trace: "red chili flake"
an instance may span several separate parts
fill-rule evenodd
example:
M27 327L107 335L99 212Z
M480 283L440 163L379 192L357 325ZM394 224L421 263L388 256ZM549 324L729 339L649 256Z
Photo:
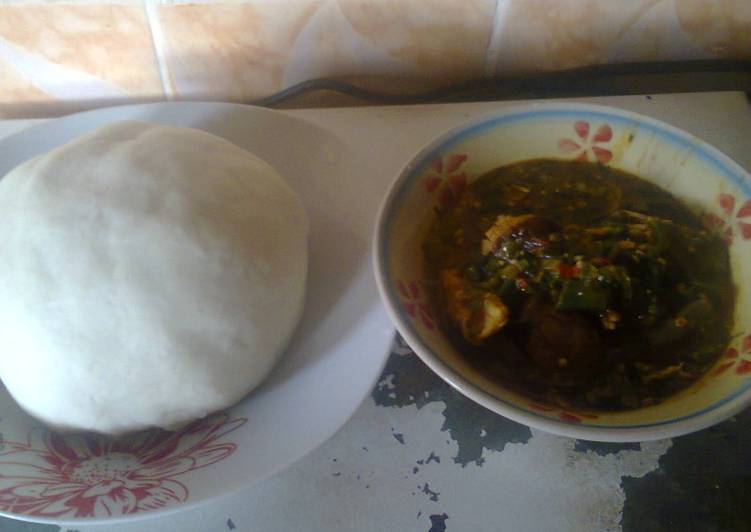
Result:
M520 276L516 280L517 287L522 290L524 290L528 288L529 287L529 283L528 282L525 278Z
M571 266L563 263L559 263L558 268L559 274L561 278L571 279L572 278L578 278L581 273L581 269L575 266Z
M612 264L610 260L608 258L604 257L596 257L592 259L591 260L592 263L598 266L604 266Z

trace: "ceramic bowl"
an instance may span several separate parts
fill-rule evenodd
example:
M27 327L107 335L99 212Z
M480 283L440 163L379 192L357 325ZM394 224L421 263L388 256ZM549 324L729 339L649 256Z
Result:
M736 413L751 403L751 186L750 175L728 157L691 134L648 117L615 108L570 104L548 104L520 107L477 120L443 134L417 153L399 174L383 204L377 226L374 258L379 291L401 335L432 370L463 394L496 413L529 426L562 435L591 440L619 442L651 440L688 433L712 425ZM480 175L500 165L541 157L596 161L640 176L667 190L697 210L711 228L722 233L729 247L734 280L738 291L732 342L714 366L697 384L655 406L622 412L602 412L562 409L537 403L488 379L459 356L439 327L425 295L421 245L426 232L434 219L436 209Z

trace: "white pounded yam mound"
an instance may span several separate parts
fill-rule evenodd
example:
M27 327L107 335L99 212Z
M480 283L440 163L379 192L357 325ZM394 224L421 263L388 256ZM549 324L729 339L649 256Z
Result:
M19 166L0 181L0 378L24 410L54 427L119 433L151 426L171 427L233 404L261 382L278 359L302 312L307 265L308 220L298 197L269 165L237 146L206 132L128 121L109 126Z

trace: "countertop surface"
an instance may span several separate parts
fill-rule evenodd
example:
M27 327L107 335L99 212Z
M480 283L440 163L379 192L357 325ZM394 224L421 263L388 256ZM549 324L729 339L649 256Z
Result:
M156 519L117 525L76 527L77 531L126 532L145 530L216 531L423 531L569 531L573 532L730 531L750 530L744 509L751 500L751 411L747 411L715 427L676 439L626 444L591 443L549 435L502 418L464 398L436 377L398 337L382 376L353 418L329 441L291 467L269 479L211 505ZM328 128L350 142L386 146L387 153L373 153L397 169L414 150L447 127L514 102L423 106L283 111ZM648 114L693 132L721 149L747 169L751 168L751 108L742 93L699 93L695 94L592 98L580 100L614 105ZM0 518L0 531L58 531L58 526L40 525ZM0 121L0 138L39 121ZM384 180L394 174L384 170Z

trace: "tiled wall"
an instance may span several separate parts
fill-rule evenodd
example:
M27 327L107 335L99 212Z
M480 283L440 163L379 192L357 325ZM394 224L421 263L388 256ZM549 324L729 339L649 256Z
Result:
M308 78L337 77L378 89L412 91L456 81L511 72L549 70L609 62L719 57L726 58L751 57L751 0L267 0L186 2L168 1L0 1L0 116L29 116L64 112L128 100L195 99L247 100L269 94Z

